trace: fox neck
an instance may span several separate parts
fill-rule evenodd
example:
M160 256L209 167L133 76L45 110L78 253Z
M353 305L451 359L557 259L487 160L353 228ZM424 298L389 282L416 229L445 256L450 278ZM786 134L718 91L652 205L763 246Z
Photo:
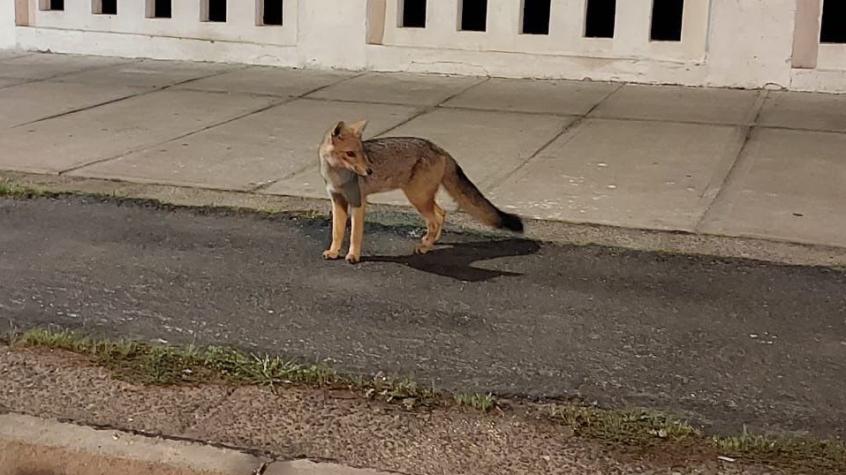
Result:
M358 176L352 171L343 166L339 166L332 157L333 146L331 142L331 138L327 137L319 148L320 170L321 174L327 182L327 183L339 188L350 182L358 180Z
M336 164L332 158L332 153L334 149L330 133L327 133L324 138L319 147L318 152L321 163L321 169L324 166L328 166L334 168L338 168L337 164Z

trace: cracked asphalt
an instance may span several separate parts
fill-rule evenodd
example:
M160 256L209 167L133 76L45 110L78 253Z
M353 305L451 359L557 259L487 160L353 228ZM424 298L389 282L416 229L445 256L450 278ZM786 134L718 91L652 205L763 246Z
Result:
M18 200L0 198L0 318L16 329L51 326L101 335L180 343L228 345L310 361L325 361L346 372L408 376L437 388L537 397L576 398L613 407L642 406L687 416L717 432L739 430L744 424L756 430L809 432L819 436L846 436L846 273L833 269L776 265L751 261L618 250L591 246L560 246L515 239L446 234L441 249L424 256L409 256L416 239L408 230L369 226L365 236L365 262L357 266L320 259L329 238L329 221L185 209L173 210L79 198Z

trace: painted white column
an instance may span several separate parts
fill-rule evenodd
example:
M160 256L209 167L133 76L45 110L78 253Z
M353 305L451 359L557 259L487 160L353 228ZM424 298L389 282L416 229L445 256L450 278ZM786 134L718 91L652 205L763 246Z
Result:
M754 87L770 84L786 87L790 86L790 73L797 0L715 0L712 6L711 25L708 48L709 84Z
M590 40L584 41L585 25L586 0L554 0L551 5L550 30L550 36L554 44L559 45L563 51L571 54L583 50L590 51L586 43L589 44Z
M798 0L795 21L795 25L792 58L792 68L814 69L817 65L819 50L819 42L821 22L822 0Z
M650 38L652 0L618 0L616 10L615 36L612 49L614 53L626 56L634 56L643 57L648 55Z
M14 47L16 43L15 32L15 0L0 0L0 48L9 48Z
M347 69L363 69L366 65L367 9L366 0L307 0L299 2L298 49L300 63L307 67L333 67Z
M503 50L509 50L514 48L517 43L520 32L522 13L520 9L522 2L518 0L507 2L498 2L489 0L488 4L487 27L489 48Z

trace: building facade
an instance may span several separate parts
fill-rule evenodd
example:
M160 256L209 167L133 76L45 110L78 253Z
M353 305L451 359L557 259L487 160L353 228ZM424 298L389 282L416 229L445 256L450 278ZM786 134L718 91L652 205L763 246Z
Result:
M609 80L650 83L753 88L767 87L826 92L846 92L846 0L0 0L0 46L57 52L171 59L232 62L312 68L423 72L515 77Z

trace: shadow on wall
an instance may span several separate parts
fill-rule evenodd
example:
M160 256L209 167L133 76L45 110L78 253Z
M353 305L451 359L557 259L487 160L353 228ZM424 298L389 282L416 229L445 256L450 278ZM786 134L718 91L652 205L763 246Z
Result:
M534 241L522 239L508 239L506 240L470 242L453 244L449 247L436 249L424 255L398 256L378 256L364 257L362 261L379 262L391 262L405 265L414 269L467 282L476 282L489 280L499 277L511 277L524 275L519 273L478 268L471 265L476 262L495 258L524 256L537 253L540 249L540 244Z

